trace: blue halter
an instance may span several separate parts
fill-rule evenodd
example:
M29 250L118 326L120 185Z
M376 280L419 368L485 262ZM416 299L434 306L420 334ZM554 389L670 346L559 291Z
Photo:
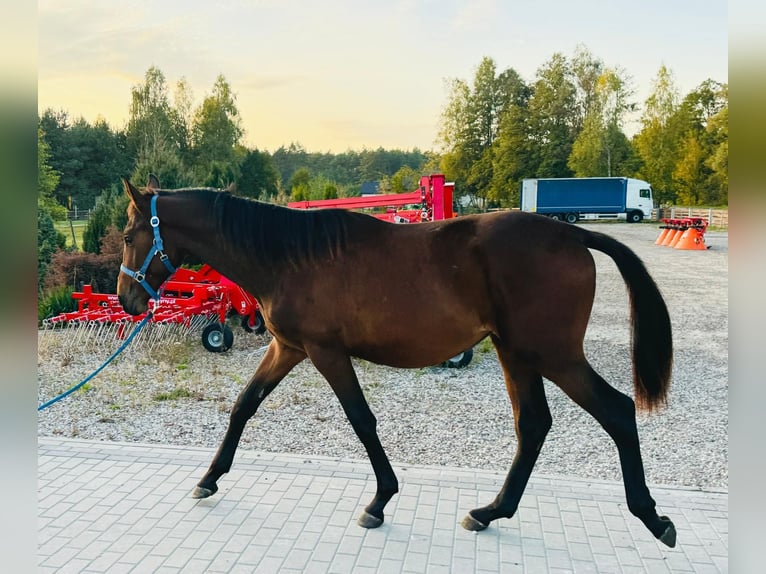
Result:
M131 277L143 287L155 301L159 301L160 297L159 293L153 289L145 279L146 272L154 256L159 253L159 258L172 275L176 269L169 260L168 256L163 252L164 246L160 236L159 227L160 220L157 215L157 210L156 206L158 195L153 195L151 199L151 215L150 224L153 229L154 238L152 246L147 255L141 268L137 271L133 271L121 264L120 269L122 272Z

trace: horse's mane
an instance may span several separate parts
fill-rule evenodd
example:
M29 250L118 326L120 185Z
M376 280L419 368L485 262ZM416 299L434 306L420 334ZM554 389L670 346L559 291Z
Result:
M250 252L265 264L273 267L318 262L338 257L346 247L350 225L361 218L368 219L365 215L340 209L298 210L233 195L227 192L210 188L177 189L172 192L187 194L208 205L217 227L218 239Z

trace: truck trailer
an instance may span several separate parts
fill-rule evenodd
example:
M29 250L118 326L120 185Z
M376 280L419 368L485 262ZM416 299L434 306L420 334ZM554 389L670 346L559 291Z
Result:
M650 184L641 180L623 177L594 177L592 178L531 178L522 180L521 195L521 210L546 215L552 218L574 223L579 220L624 219L630 222L638 222L652 216L653 196Z

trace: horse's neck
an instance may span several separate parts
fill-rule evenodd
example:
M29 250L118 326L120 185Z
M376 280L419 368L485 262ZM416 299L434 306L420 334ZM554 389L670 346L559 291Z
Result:
M254 294L270 287L272 271L259 264L257 255L244 252L222 237L218 230L219 226L212 204L198 199L187 198L172 207L170 225L179 233L179 245L187 253L207 264L226 277ZM258 285L252 284L253 278L257 278Z

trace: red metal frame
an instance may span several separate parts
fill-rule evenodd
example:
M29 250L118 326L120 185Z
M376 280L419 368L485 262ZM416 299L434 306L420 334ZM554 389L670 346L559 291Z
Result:
M449 219L455 216L452 208L454 184L450 182L445 182L445 176L440 174L421 177L419 188L415 191L398 194L375 195L345 198L321 200L306 200L287 203L289 207L299 209L313 209L332 208L355 209L386 208L385 213L373 213L373 217L396 223L413 223L427 221ZM398 206L419 205L420 209L398 209Z
M664 218L660 220L663 224L660 228L667 228L684 230L694 226L703 236L709 223L706 218L698 217L684 217L682 218Z

